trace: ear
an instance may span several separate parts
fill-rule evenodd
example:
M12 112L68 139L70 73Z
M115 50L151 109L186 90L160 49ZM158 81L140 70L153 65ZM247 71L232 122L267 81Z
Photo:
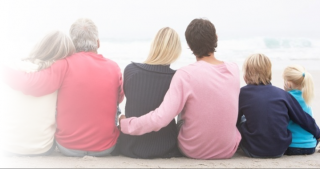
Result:
M97 46L99 49L100 45L100 40L98 38L97 42Z

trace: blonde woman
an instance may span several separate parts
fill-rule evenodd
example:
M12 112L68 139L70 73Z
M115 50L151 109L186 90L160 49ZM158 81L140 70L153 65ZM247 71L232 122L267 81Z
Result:
M215 53L218 40L215 27L209 20L203 19L195 19L190 22L185 32L186 40L197 61L194 63L179 69L175 74L171 81L170 86L160 106L154 110L145 115L140 117L120 118L121 132L133 135L140 135L154 131L158 131L163 127L169 124L174 117L180 114L182 123L179 130L178 141L179 148L184 155L191 158L202 159L214 159L231 158L237 149L241 138L240 134L236 128L236 124L238 109L238 100L240 88L239 70L235 63L222 61L216 58Z
M271 62L267 56L258 53L249 56L246 60L243 66L244 75L244 79L247 85L241 88L239 99L239 103L238 128L242 136L240 147L247 156L255 158L277 158L283 155L292 141L291 133L287 128L290 119L312 134L316 138L320 138L320 131L313 118L304 112L299 104L288 92L276 87L271 84L272 66Z
M131 63L125 68L124 75L124 90L126 98L125 115L127 117L139 117L157 108L161 103L170 85L170 83L175 71L170 68L170 64L174 62L180 55L181 51L181 46L179 37L175 30L168 27L166 27L159 30L151 45L151 48L148 57L144 63ZM119 141L121 154L135 158L168 158L180 156L177 144L177 140L178 132L176 128L176 124L173 118L168 125L157 132L148 133L140 136L132 136L121 133Z
M36 97L29 95L25 95L23 92L12 89L8 85L1 83L1 133L2 137L1 142L1 149L6 153L20 155L27 155L31 156L38 155L50 155L56 146L55 144L54 137L56 126L55 119L56 109L57 91L41 97ZM10 65L10 67L19 70L21 70L28 73L40 71L49 67L57 60L62 59L73 54L75 52L75 48L70 37L59 31L53 31L46 35L32 51L28 58Z
M284 82L284 89L289 93L298 101L300 105L306 113L312 116L312 111L310 106L312 100L314 96L314 86L313 82L312 75L306 71L303 67L298 65L290 66L285 69L283 74ZM317 145L317 141L312 134L303 129L302 127L290 120L288 127L292 134L292 141L289 147L285 153L287 155L304 155L313 154Z

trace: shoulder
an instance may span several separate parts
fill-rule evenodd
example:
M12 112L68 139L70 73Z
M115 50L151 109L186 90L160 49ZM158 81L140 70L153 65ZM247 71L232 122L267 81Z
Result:
M65 59L60 59L56 61L52 64L52 66L63 67L67 66L68 65L68 61L67 58L63 58Z
M271 89L276 93L277 93L286 97L292 97L291 94L290 94L286 91L278 87L274 86L271 85Z
M185 74L185 75L189 74L193 74L193 72L198 70L201 65L200 66L199 62L195 62L195 63L190 64L186 66L182 67L176 71L176 75L177 73L181 74Z
M240 70L237 64L233 62L224 62L226 67L226 70L227 68L229 72L234 76L238 78L240 75Z
M248 84L248 85L241 87L241 92L251 91L255 92L253 91L259 91L259 93L276 93L278 96L278 94L283 95L290 95L287 92L282 89L272 85L273 84L263 85L256 85Z
M125 67L124 71L127 71L138 70L138 68L134 62L133 62L129 64Z
M232 68L238 70L239 70L239 68L237 64L233 62L230 62L226 61L224 62L227 67Z
M116 68L120 69L119 65L114 61L109 59L105 58L111 66L115 67Z
M129 64L125 67L124 72L124 74L128 74L129 73L130 74L138 72L140 69L136 64L136 63L133 62Z

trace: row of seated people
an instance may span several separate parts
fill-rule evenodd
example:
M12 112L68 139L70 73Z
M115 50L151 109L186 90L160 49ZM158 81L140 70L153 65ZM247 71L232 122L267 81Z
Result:
M193 19L185 31L185 37L188 45L195 56L196 62L175 71L169 67L181 54L181 41L176 31L168 27L160 29L152 42L149 54L144 63L131 63L125 68L123 78L120 67L113 61L102 56L97 51L100 46L97 27L90 19L82 18L71 25L69 37L58 30L46 35L32 51L28 58L1 65L1 150L7 154L34 156L51 154L57 147L61 153L67 156L93 156L122 155L135 158L167 158L184 156L197 159L222 159L231 158L239 148L249 157L266 158L274 158L289 155L310 154L314 153L320 136L320 131L312 116L310 105L313 95L313 86L312 77L302 66L288 66L284 71L284 90L271 85L271 63L268 57L263 54L252 54L245 61L243 67L244 80L248 84L240 89L240 69L235 63L218 60L214 55L217 47L217 38L215 26L207 19ZM119 126L117 126L117 107L126 96L125 115L119 115ZM177 124L174 118L178 115Z

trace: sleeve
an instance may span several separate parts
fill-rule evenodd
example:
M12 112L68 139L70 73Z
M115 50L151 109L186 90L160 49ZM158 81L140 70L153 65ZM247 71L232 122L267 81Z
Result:
M140 135L154 131L159 131L163 127L167 126L172 120L176 116L182 111L187 100L191 93L187 74L181 71L177 71L174 76L171 82L169 89L166 94L163 101L159 107L153 111L138 118L137 117L133 117L121 120L121 129L123 133L133 135Z
M123 83L121 71L119 76L120 78L119 77L119 82L120 86L119 84L119 89L118 92L119 90L118 97L118 104L122 102L124 98Z
M289 94L288 101L288 108L289 116L291 120L299 125L304 129L314 135L315 138L318 139L320 138L320 132L319 128L316 123L313 117L312 117L307 113L304 112L300 105L294 97Z
M241 119L241 118L243 115L242 109L242 105L244 100L245 99L241 97L244 96L240 93L242 93L242 88L240 91L239 98L239 102L238 113L238 117L237 121L236 126L240 125Z
M66 60L64 59L63 59L56 62L50 67L41 71L32 73L27 73L19 70L15 70L8 67L3 67L1 71L2 76L2 80L11 87L16 90L22 91L24 94L36 96L41 96L46 95L52 93L58 89L59 89L64 79L66 72L68 68L68 64Z

